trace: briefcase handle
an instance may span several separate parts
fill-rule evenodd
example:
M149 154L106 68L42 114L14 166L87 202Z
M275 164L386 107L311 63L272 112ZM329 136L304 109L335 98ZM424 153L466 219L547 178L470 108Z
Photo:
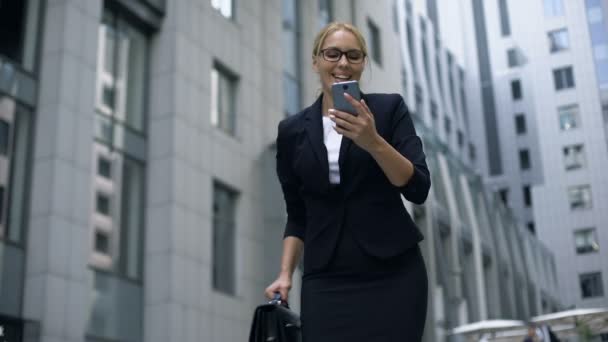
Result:
M287 301L285 301L281 300L281 295L279 292L275 292L274 295L273 299L268 302L268 304L282 305L283 306L287 308L289 308Z

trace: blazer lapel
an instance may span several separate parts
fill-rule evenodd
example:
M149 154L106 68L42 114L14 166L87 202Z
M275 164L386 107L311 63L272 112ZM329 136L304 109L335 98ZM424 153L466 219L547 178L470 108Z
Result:
M345 193L347 195L355 189L360 180L358 176L365 170L366 165L360 165L361 163L355 162L354 163L350 157L353 141L349 138L343 136L341 142L339 158L340 176L341 184L344 185ZM361 92L362 99L365 99L365 94Z
M323 188L328 190L329 184L329 169L327 151L324 142L322 116L322 94L305 114L305 126L306 132L314 153L320 165L320 169L323 174L321 178L323 181Z

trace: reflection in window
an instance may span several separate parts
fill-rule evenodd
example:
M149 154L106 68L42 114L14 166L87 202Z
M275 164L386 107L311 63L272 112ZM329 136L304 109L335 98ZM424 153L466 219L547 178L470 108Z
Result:
M235 276L235 252L236 224L236 211L237 193L225 186L215 182L213 189L213 261L212 284L214 289L230 295L234 295L236 291Z
M232 18L233 16L233 5L232 0L211 0L211 6L222 14L224 17L228 18Z
M568 32L566 28L558 30L548 32L548 36L550 49L550 52L553 53L569 49Z
M580 185L576 186L572 186L568 188L568 196L571 210L575 210L590 209L592 206L591 189L589 185Z
M603 284L601 272L594 272L590 273L579 274L579 278L582 298L586 298L601 297L604 295Z
M580 127L581 123L580 120L579 105L569 105L567 106L563 106L558 108L558 113L560 128L563 131L568 131Z
M25 189L27 178L28 147L30 146L30 134L31 112L17 103L14 99L0 95L0 186L2 190L0 194L0 238L18 244L22 242L24 222Z
M237 77L222 66L216 63L211 72L211 124L214 126L231 135L236 135L236 91Z
M559 68L554 70L553 71L555 90L560 90L569 88L573 88L575 85L572 67L568 65L568 67Z
M96 269L101 269L115 276L132 280L142 280L142 250L144 203L143 199L146 152L146 120L145 103L147 88L146 78L148 61L148 38L138 27L126 21L122 13L106 9L99 27L97 69L97 94L95 124L95 139L92 149L95 165L92 171L93 181L94 211L91 224L91 250L90 263Z
M579 169L584 167L586 162L585 157L583 144L581 144L566 146L563 149L563 155L565 168L567 171Z
M587 228L585 229L577 230L574 234L575 245L577 254L584 254L591 253L599 251L599 246L596 234L596 228Z
M99 113L111 117L134 131L140 132L144 131L144 99L143 91L146 80L146 67L147 41L145 35L114 16L105 15L99 30L97 81L97 109Z

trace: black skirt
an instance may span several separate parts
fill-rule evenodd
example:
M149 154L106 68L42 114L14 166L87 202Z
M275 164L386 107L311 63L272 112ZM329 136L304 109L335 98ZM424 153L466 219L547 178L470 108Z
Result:
M303 277L301 318L303 330L303 342L417 342L422 340L427 311L428 281L425 264L418 246L411 248L401 255L387 260L380 260L364 253L346 227L342 227L341 237L328 267L316 273L305 273Z

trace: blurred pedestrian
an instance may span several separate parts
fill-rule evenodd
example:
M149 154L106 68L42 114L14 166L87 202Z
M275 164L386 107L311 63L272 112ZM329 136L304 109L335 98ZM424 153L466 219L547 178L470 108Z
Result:
M430 187L430 177L421 140L417 135L405 102L399 94L363 94L360 101L344 94L345 99L356 109L356 115L336 110L332 97L332 85L339 82L360 80L369 57L366 42L358 29L349 24L334 22L322 29L316 37L312 52L312 68L319 75L322 93L310 107L284 120L279 124L277 142L277 172L285 200L288 216L284 235L281 268L278 278L265 290L269 299L277 291L287 300L295 267L304 250L301 316L304 342L364 341L369 342L405 341L416 342L422 339L427 309L428 281L425 265L418 244L423 238L401 200L401 195L413 203L421 204L426 200Z
M540 340L537 334L536 327L536 326L531 324L528 327L527 335L523 341L524 342L539 342Z

